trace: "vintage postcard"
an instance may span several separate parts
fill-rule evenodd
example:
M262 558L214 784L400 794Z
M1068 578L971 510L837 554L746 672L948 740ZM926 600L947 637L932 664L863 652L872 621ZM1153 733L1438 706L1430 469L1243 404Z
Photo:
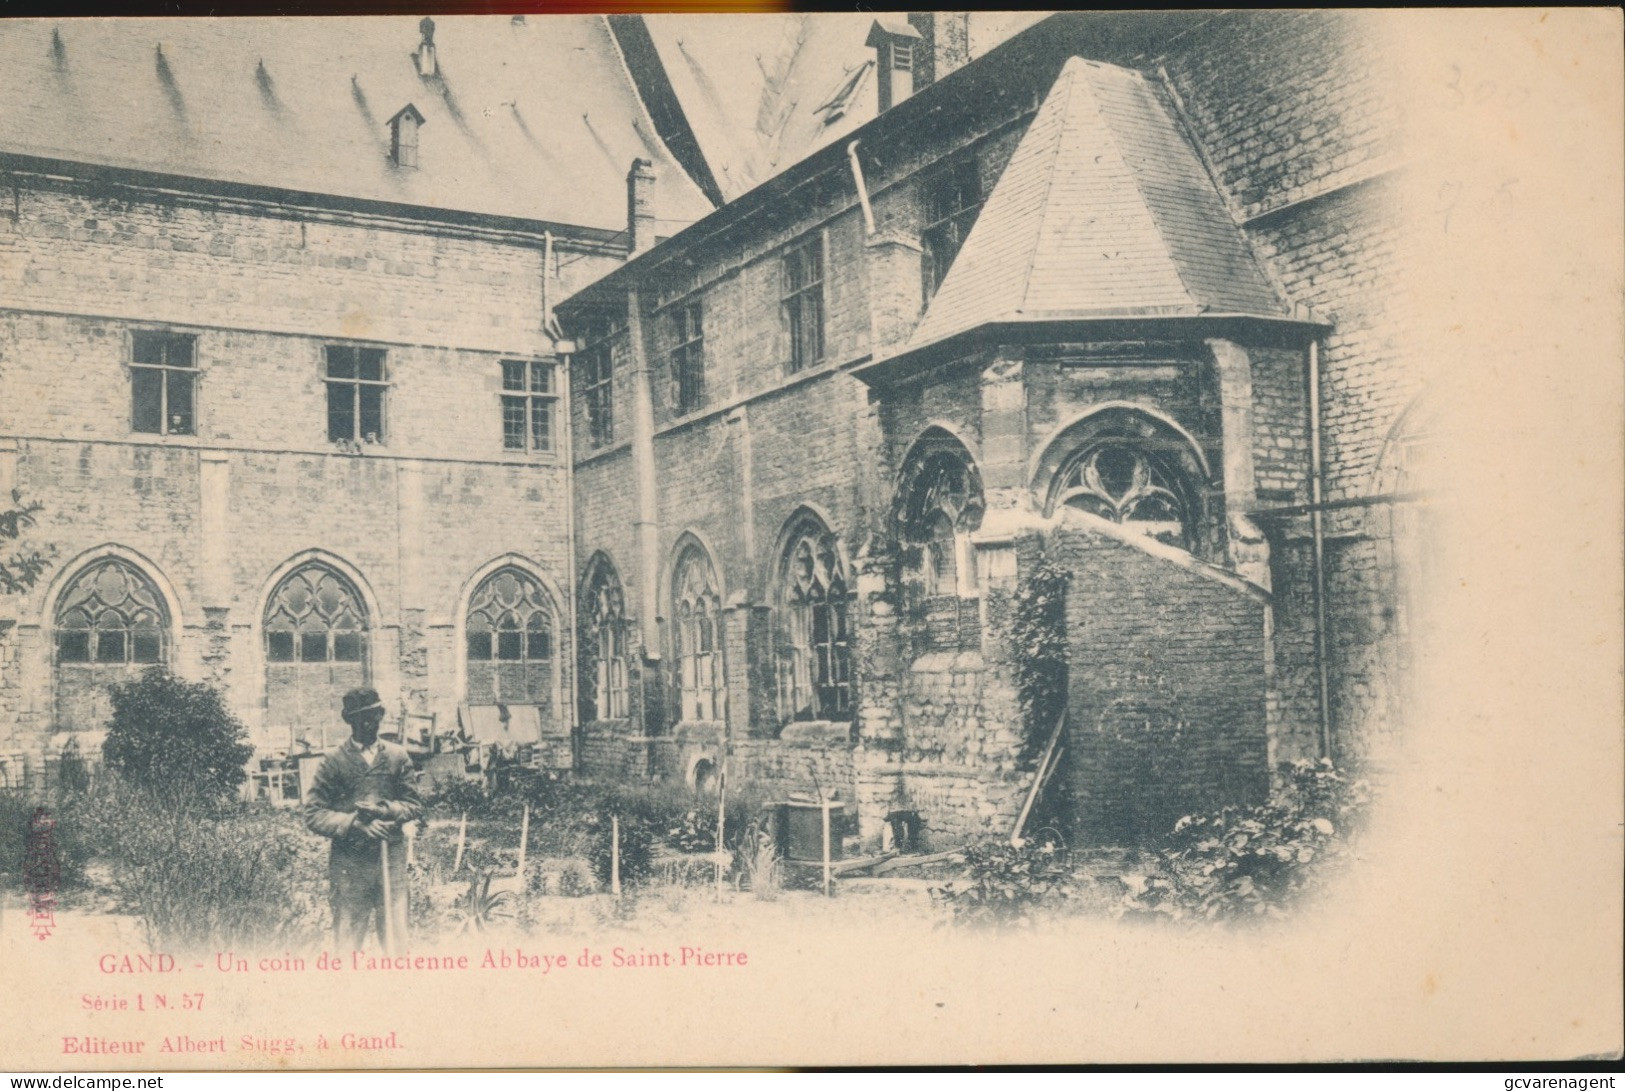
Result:
M1613 1059L1621 1052L1623 301L1621 13L1616 9L518 15L0 20L0 1067L33 1071Z

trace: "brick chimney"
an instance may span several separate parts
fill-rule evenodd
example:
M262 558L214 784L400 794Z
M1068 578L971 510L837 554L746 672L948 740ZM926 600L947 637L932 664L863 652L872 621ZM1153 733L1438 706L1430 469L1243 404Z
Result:
M640 253L654 245L656 220L653 200L656 177L652 161L643 159L634 159L627 178L629 256Z
M915 50L914 65L914 87L919 90L969 62L969 13L964 11L954 12L909 12L908 23L922 36L923 44Z

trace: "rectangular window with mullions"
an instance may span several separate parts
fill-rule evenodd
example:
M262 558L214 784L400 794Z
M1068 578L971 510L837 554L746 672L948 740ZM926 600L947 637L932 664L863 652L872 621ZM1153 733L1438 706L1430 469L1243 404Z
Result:
M923 228L921 235L923 286L927 299L939 288L978 216L983 200L978 163L974 156L955 162L932 175L924 183L922 216Z
M615 435L613 375L614 341L621 331L619 327L607 322L596 322L588 329L583 346L575 354L572 364L573 393L583 408L587 425L589 445L593 450L613 444Z
M194 335L136 330L132 335L130 364L132 403L131 427L133 432L166 435L195 435L195 402L197 375L195 356L196 339Z
M328 408L328 438L332 442L383 443L385 436L385 398L388 386L385 349L358 346L328 345L326 349L326 377Z
M666 311L671 348L669 356L673 393L674 410L679 415L694 412L705 405L705 386L702 306L699 301L678 305Z
M815 234L785 253L783 263L783 311L790 342L789 371L797 372L818 362L824 354L824 251L822 234Z
M551 362L519 360L503 360L502 424L504 449L516 451L547 452L553 450L555 405L557 396L554 387L554 368Z

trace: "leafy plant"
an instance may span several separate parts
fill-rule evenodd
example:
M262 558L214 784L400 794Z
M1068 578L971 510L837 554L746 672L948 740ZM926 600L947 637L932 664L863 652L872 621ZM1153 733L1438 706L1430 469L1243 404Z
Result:
M967 847L968 883L951 882L930 891L933 901L945 907L954 924L1007 926L1031 924L1036 910L1058 907L1077 893L1065 848L1052 838L1032 838L1015 845L1001 839Z
M1371 790L1364 781L1346 779L1329 761L1294 763L1284 785L1265 804L1250 808L1225 808L1211 815L1182 817L1164 840L1157 869L1133 883L1125 895L1124 907L1128 912L1157 914L1178 919L1225 920L1280 916L1305 895L1318 888L1348 860L1353 842L1370 808Z
M1070 572L1041 556L1020 578L1011 603L1010 632L1018 694L1023 716L1022 746L1018 757L1025 765L1037 761L1067 700L1067 633L1065 605Z
M469 889L458 901L457 907L462 916L461 930L469 932L484 931L500 918L512 917L512 892L505 890L491 891L493 871L481 871L471 879Z
M163 667L152 667L135 681L110 686L114 711L102 749L106 765L129 784L173 801L219 802L233 794L248 776L244 767L252 752L243 725L226 707L218 691L206 684L186 682L169 674Z
M746 886L761 900L771 900L776 897L781 886L781 862L777 845L771 831L758 819L753 819L746 827L733 845L733 867L737 882Z
M35 548L19 548L7 555L0 556L0 594L20 594L35 586L48 568L55 549L48 547L43 550ZM25 529L36 524L36 516L44 508L39 502L24 502L21 490L13 489L11 493L11 505L0 510L0 541L18 541Z

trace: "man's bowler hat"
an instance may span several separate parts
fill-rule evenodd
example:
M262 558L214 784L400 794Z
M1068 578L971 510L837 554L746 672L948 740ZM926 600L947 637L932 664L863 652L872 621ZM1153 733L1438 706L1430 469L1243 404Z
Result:
M372 711L383 711L384 707L377 691L371 688L362 687L351 690L344 695L343 700L342 716L345 721L350 721L360 713Z

